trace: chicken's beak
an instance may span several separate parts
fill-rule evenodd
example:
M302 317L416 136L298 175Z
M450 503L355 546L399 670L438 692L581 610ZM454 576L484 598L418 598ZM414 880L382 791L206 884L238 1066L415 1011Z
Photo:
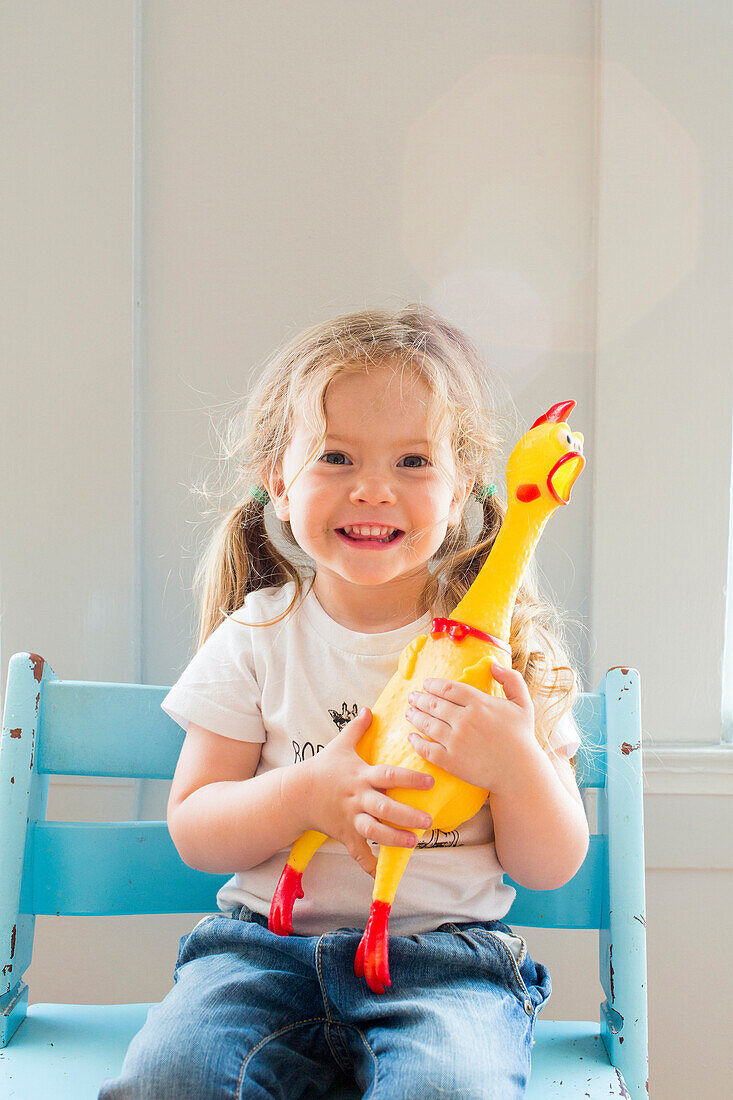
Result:
M569 502L572 489L585 464L585 459L583 455L575 451L571 451L561 457L550 472L547 479L548 489L559 504L565 505Z

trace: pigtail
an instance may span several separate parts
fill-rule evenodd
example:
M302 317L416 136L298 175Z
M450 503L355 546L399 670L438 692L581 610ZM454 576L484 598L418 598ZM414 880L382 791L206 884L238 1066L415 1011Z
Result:
M441 616L448 616L469 589L489 555L499 531L506 508L499 502L495 490L491 493L484 493L482 508L482 524L476 540L472 542L464 514L459 524L449 530L446 537L432 559L438 567L423 593L424 610L430 610Z
M492 485L493 492L485 493L482 505L482 525L475 545L470 548L469 554L460 565L457 575L461 585L467 591L473 583L488 557L501 527L506 509L498 499L495 487Z
M265 526L265 506L261 500L248 495L246 501L230 510L213 533L207 549L199 565L194 583L200 592L200 618L197 648L201 646L224 618L241 606L249 592L272 586L279 587L291 580L296 582L297 595L301 588L300 578L294 566L279 552L270 539Z

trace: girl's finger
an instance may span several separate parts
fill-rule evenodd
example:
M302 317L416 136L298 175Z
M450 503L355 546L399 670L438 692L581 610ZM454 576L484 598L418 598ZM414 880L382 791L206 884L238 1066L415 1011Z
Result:
M377 859L365 839L361 840L352 845L349 849L349 853L352 857L367 874L374 878L377 864Z
M406 711L405 716L421 733L425 733L438 742L443 743L450 734L451 727L446 723L418 709L411 707Z
M416 732L411 732L408 736L409 743L419 755L429 762L438 766L443 767L447 764L447 753L444 745L421 736Z
M385 790L392 788L403 788L430 789L434 784L434 778L428 773L410 770L405 768L387 765L373 765L370 770L369 779L373 787Z
M354 826L359 834L369 841L373 841L383 846L392 847L405 847L412 848L416 847L418 837L414 832L389 826L377 820L363 811L354 818ZM421 832L425 830L417 830Z
M439 721L450 724L451 719L455 719L457 713L456 706L462 706L455 701L449 700L426 690L425 692L411 692L408 698L408 702L411 708L427 714Z
M369 727L372 720L372 711L367 707L362 707L357 714L340 732L339 737L347 743L357 744Z
M419 828L426 829L432 826L432 817L426 812L394 799L376 791L372 791L365 800L367 812L386 824L403 827L409 829Z
M471 685L458 681L429 677L424 680L422 690L429 697L434 697L447 702L453 706L465 707L474 702L479 690Z
M531 704L531 699L527 685L521 673L511 668L507 668L495 661L491 664L491 672L494 679L500 683L508 700L524 708Z

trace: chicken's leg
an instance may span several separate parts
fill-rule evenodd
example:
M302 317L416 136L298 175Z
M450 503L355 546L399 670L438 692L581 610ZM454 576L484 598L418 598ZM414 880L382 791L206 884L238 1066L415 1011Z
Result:
M379 851L375 881L369 918L355 958L354 969L356 976L365 978L373 993L382 994L391 983L388 962L389 928L389 917L392 905L399 883L414 849L410 848L381 846ZM419 840L425 830L413 829Z
M279 880L272 901L268 924L270 931L282 936L290 935L293 931L292 914L295 900L304 896L301 886L302 875L311 858L322 844L328 839L327 834L314 830L307 830L294 844Z

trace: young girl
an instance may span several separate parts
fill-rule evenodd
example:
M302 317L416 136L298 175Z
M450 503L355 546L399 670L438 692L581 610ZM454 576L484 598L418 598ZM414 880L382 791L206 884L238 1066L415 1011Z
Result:
M581 743L570 710L577 691L575 674L559 639L560 617L538 598L531 566L518 595L511 628L513 670L492 667L507 694L492 711L479 689L431 679L412 698L413 747L427 759L436 741L448 752L448 770L492 792L482 809L453 834L431 829L429 818L385 795L394 786L427 789L433 778L410 770L367 765L355 751L372 718L367 705L378 697L406 644L457 605L489 554L506 509L492 483L499 444L488 371L466 336L423 305L399 311L356 313L311 328L275 355L266 366L246 410L246 431L238 446L241 498L218 529L199 573L203 599L198 651L161 705L187 731L170 792L167 824L184 862L211 873L237 873L218 892L218 908L181 939L172 989L133 1039L119 1077L102 1085L102 1098L311 1097L349 1078L368 1097L512 1100L526 1091L535 1018L551 992L549 973L531 959L524 941L503 922L515 895L502 873L535 890L558 887L574 876L588 849L588 827L570 761ZM413 846L422 833L396 895L390 922L390 987L376 995L354 971L354 960L370 905L378 844ZM283 937L267 929L271 900L291 845L308 828L329 835L302 877L305 896L294 905L294 935ZM269 498L286 542L306 557L297 565L272 545L263 516ZM467 527L471 494L481 502L484 526L474 544Z

